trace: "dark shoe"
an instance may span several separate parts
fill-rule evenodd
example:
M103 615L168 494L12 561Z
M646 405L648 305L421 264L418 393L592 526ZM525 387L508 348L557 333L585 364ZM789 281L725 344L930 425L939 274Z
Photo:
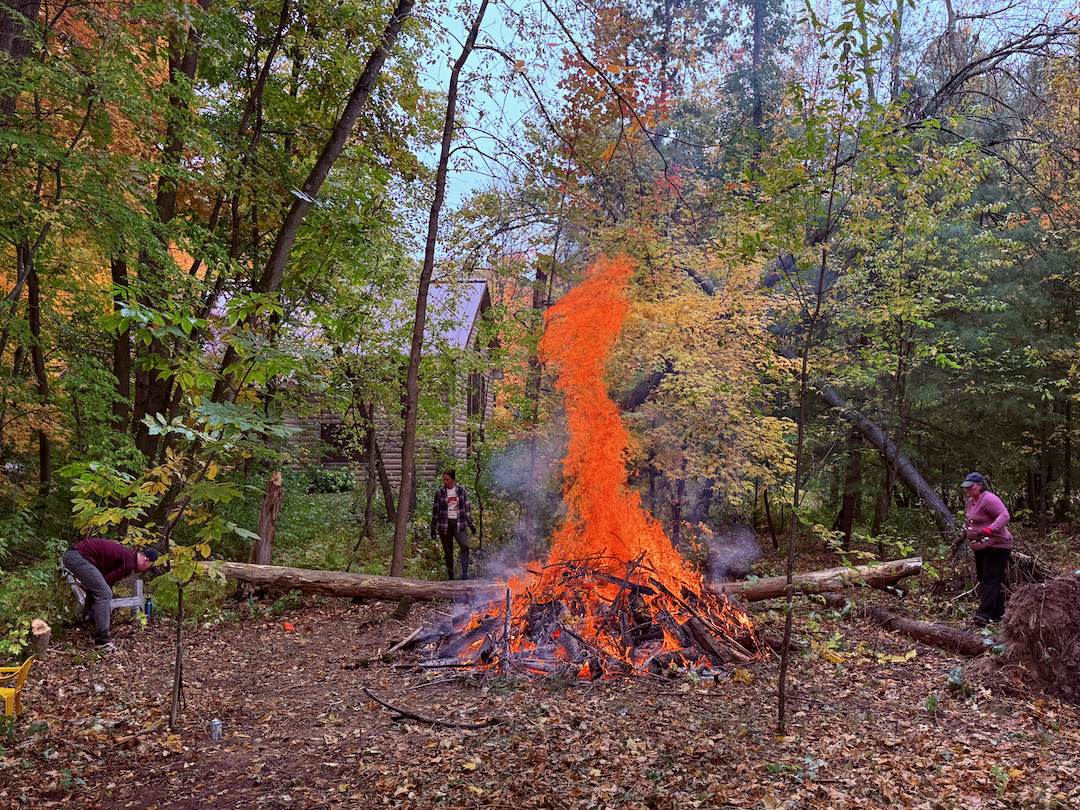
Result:
M974 624L979 627L985 627L992 622L987 618L982 616L976 615L973 621Z

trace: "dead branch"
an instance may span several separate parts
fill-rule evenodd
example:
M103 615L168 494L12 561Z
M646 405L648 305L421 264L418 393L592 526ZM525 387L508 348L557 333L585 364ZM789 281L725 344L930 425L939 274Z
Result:
M441 720L427 717L413 713L395 706L381 699L364 687L363 692L373 700L389 710L397 714L390 719L397 721L409 719L437 726L464 729L481 729L499 725L507 721L503 718L492 718L482 723L475 724Z

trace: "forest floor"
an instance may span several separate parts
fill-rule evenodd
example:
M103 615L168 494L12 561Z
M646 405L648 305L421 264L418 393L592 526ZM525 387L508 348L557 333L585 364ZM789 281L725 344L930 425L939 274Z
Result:
M294 597L278 603L241 603L245 619L184 631L184 706L176 731L168 728L176 627L172 620L115 624L120 653L89 656L89 628L73 628L44 662L36 662L23 692L24 711L0 745L0 807L165 808L616 808L1080 808L1080 709L1034 695L1019 699L996 695L977 683L971 695L949 691L948 675L965 661L801 600L796 627L807 649L792 660L786 734L777 733L777 657L709 680L645 678L592 682L556 680L516 683L492 675L452 680L419 671L416 652L384 653L445 605L416 606L404 623L387 618L394 604ZM473 724L497 717L502 724L470 731L394 719L362 690L424 716ZM776 611L759 605L754 616L776 633L783 625ZM215 741L209 737L210 719L220 718L225 736Z

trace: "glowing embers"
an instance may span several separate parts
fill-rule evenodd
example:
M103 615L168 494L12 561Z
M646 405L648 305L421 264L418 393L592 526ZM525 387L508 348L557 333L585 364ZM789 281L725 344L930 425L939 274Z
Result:
M419 642L433 657L420 665L429 668L470 668L520 676L557 674L590 678L661 674L673 667L716 667L749 661L764 653L747 616L723 596L686 590L674 594L643 556L626 565L626 574L620 578L598 568L599 560L552 564L531 572L531 582L518 579L502 598L461 610L451 621Z

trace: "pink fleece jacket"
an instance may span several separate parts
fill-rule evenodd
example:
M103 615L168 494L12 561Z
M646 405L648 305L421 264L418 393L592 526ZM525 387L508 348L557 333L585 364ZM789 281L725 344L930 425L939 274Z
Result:
M974 551L990 547L1004 549L1013 549L1013 539L1006 526L1010 518L1010 514L999 497L990 492L981 492L977 498L969 498L966 505L966 535ZM992 532L991 537L982 537L981 530L988 526Z

